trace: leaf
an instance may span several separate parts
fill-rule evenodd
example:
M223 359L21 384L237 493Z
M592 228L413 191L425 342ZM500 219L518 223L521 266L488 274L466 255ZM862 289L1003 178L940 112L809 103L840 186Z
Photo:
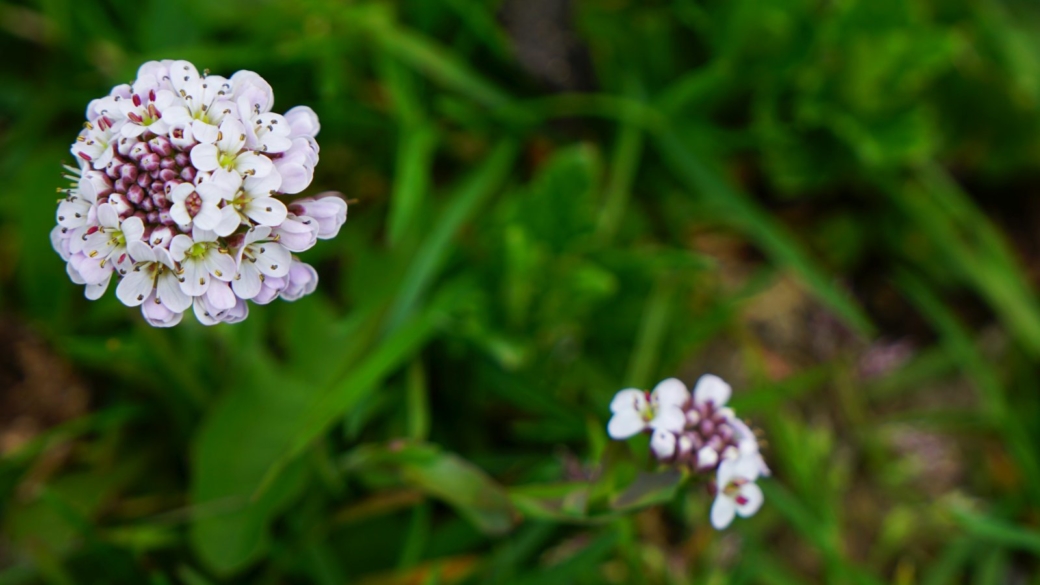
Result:
M368 446L357 449L345 458L344 467L353 472L376 469L393 471L407 485L415 487L450 505L482 532L492 535L502 534L512 529L514 515L510 500L506 492L480 469L456 455L442 452L434 446L422 444Z

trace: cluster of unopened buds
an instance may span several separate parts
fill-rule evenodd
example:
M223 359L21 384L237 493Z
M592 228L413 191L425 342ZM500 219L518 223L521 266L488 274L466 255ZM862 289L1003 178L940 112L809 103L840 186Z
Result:
M761 455L757 437L750 427L736 416L733 410L726 406L732 392L730 386L718 376L707 374L699 379L691 394L681 380L670 378L660 382L651 392L635 389L625 389L617 393L611 404L612 417L608 424L608 434L615 439L626 439L641 433L651 433L650 449L659 462L709 476L709 486L715 497L710 516L712 524L719 530L728 526L736 515L747 517L756 513L763 503L763 493L755 482L760 477L769 475L770 471Z
M335 238L347 217L347 202L338 194L329 193L285 202L280 197L299 194L310 185L320 150L315 139L320 127L316 114L306 106L294 107L283 115L271 112L274 100L271 86L256 73L241 70L228 78L199 72L190 62L169 60L141 65L135 82L114 87L108 96L92 101L87 108L87 122L71 149L79 167L66 166L71 184L57 209L58 226L51 233L53 246L67 263L67 272L74 283L86 285L86 297L93 300L104 294L113 278L119 279L115 294L126 306L141 306L145 320L157 327L175 326L190 307L201 323L239 322L248 315L247 300L262 305L279 298L292 301L316 290L317 272L292 254L310 249L318 239Z

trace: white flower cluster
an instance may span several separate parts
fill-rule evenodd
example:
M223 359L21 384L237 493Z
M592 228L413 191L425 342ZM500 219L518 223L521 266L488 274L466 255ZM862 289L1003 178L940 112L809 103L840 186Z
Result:
M732 393L730 386L719 377L707 373L699 379L692 394L680 380L672 378L660 382L651 392L635 389L626 389L618 392L611 404L612 417L608 424L608 434L615 439L625 439L643 432L651 433L651 450L659 461L688 469L696 473L710 474L714 480L712 487L716 496L711 512L711 522L718 530L727 527L737 514L746 517L753 515L763 504L763 493L755 482L760 476L768 476L770 472L761 455L758 441L753 431L726 405Z
M292 254L310 249L318 240L336 237L347 216L347 203L340 195L329 193L283 203L279 196L299 194L310 185L320 150L315 139L320 127L316 114L306 106L294 107L283 115L271 112L274 100L271 86L255 72L240 71L228 78L201 73L189 62L169 60L142 64L134 83L115 86L108 96L92 101L87 108L87 123L71 149L79 167L66 167L71 184L57 208L58 225L51 233L52 244L66 262L71 281L86 285L86 297L94 301L105 293L114 275L119 279L115 294L127 306L141 306L144 318L155 327L175 326L189 307L203 324L240 321L248 315L247 299L263 305L277 298L293 301L316 290L317 272Z

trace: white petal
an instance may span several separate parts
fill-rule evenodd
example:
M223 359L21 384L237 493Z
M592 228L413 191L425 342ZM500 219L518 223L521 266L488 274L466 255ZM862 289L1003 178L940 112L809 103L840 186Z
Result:
M612 413L616 413L629 411L640 412L644 411L648 405L645 394L642 390L634 389L624 389L617 393L611 402L610 409Z
M611 438L616 439L625 439L635 435L641 432L646 428L646 424L641 415L633 410L626 412L620 412L613 415L608 424L608 433Z
M711 509L710 517L712 525L718 530L725 529L733 520L736 512L735 503L729 498L720 492L716 498Z
M684 383L675 378L669 378L657 384L652 393L657 402L661 406L671 405L672 406L683 406L691 396Z
M192 116L187 107L175 105L167 108L162 111L162 117L171 127L183 127L191 124L192 120Z
M320 124L317 116L312 109L306 106L297 106L287 111L284 116L290 127L293 136L305 136L314 137L320 132Z
M142 220L136 216L131 216L121 222L121 230L128 246L132 242L141 240L144 234L144 226Z
M192 301L191 297L184 292L178 280L177 276L167 269L157 280L156 293L157 297L164 306L168 308L171 312L180 313L186 310L190 305Z
M246 137L245 129L241 122L232 118L223 121L219 128L219 136L216 145L221 152L230 155L236 155L241 151L245 143Z
M255 198L247 204L243 211L247 216L259 225L270 226L276 226L282 223L285 219L287 215L287 207L280 201L271 197Z
M142 305L142 314L147 322L154 327L171 327L177 325L180 321L182 317L182 313L176 313L172 312L164 305L160 303L156 303L154 297L147 298Z
M107 203L98 206L97 213L100 226L110 229L119 229L120 221L118 214L113 206Z
M203 144L214 144L217 140L219 130L217 126L206 123L200 120L194 120L191 127L194 138L199 142Z
M76 268L74 262L75 256L66 264L66 270L69 277L71 281L75 284L81 285L86 284L85 280Z
M194 243L190 237L184 234L179 234L171 240L169 251L171 256L174 260L179 262L184 260L186 251L192 247Z
M154 273L151 266L147 264L138 266L133 270L129 271L116 288L116 296L124 305L132 307L140 305L151 293L154 287Z
M219 236L227 236L233 233L241 223L241 217L233 207L230 205L220 209L220 219L217 224L211 229Z
M180 183L171 190L168 194L169 200L175 203L184 203L189 196L195 191L195 186L190 183Z
M96 300L102 296L108 288L112 275L112 271L109 269L107 277L103 280L95 284L87 284L84 291L87 299L92 300Z
M729 459L724 459L719 465L717 472L716 483L720 490L738 476L735 472L737 461Z
M127 244L128 252L133 260L137 262L156 262L156 257L151 247L145 241L134 241Z
M273 164L268 157L250 152L241 153L235 160L234 167L236 171L245 176L265 177L273 171Z
M650 444L652 450L659 459L669 459L674 455L676 447L676 435L670 432L658 429L653 433Z
M658 409L656 416L650 421L650 426L655 429L661 429L676 432L682 431L686 422L686 417L683 410L674 406L663 406Z
M185 228L192 223L192 218L188 212L187 208L184 202L177 202L169 209L170 216L180 227Z
M210 311L210 307L208 307L204 296L200 296L195 298L192 306L194 314L199 322L206 326L212 326L222 322Z
M710 374L704 374L698 381L694 390L694 401L698 404L703 404L709 401L713 402L716 408L721 407L726 404L731 395L731 387L727 383L717 376Z
M242 190L254 198L268 197L275 194L281 186L281 176L277 171L263 177L251 176L245 179L242 185Z
M764 501L764 495L760 487L754 482L743 485L740 489L739 495L746 500L742 503L739 501L735 501L736 507L736 512L742 517L749 517L757 512L761 507Z
M200 171L213 171L221 167L218 158L219 152L216 146L212 144L200 144L192 148L190 155L192 164Z
M180 285L181 289L188 295L193 297L204 294L207 290L210 283L211 277L207 270L203 267L201 262L194 259L185 259L182 263L182 268L183 272L179 275L181 280Z
M231 309L236 305L237 299L229 284L218 280L213 282L210 287L205 296L206 300L211 307L221 311Z
M232 283L232 289L237 296L243 299L250 299L256 296L260 291L262 285L261 282L260 273L251 261L246 260L242 262L238 273Z
M761 473L760 458L742 456L735 461L732 468L733 476L752 481L758 478Z
M296 194L301 192L309 186L313 178L313 168L293 162L280 162L275 164L282 181L280 189L283 193L290 194Z
M236 273L237 269L235 261L231 256L213 249L203 259L205 269L217 279L225 281L231 281Z
M199 211L193 219L192 217L193 225L206 230L214 230L220 224L222 217L221 211L214 205L205 205ZM173 216L174 207L170 209L171 216ZM173 220L177 221L176 216Z
M257 268L264 274L268 276L282 277L288 274L291 263L291 254L282 245L272 242L263 242L252 245L251 250L255 255Z

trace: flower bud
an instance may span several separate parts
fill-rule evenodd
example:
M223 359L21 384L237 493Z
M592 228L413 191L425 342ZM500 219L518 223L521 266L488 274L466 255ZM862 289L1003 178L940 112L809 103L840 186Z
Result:
M335 237L347 219L347 204L340 194L332 192L326 192L315 198L307 198L295 201L289 206L290 210L298 216L306 216L318 222L317 238L322 239L329 239Z

